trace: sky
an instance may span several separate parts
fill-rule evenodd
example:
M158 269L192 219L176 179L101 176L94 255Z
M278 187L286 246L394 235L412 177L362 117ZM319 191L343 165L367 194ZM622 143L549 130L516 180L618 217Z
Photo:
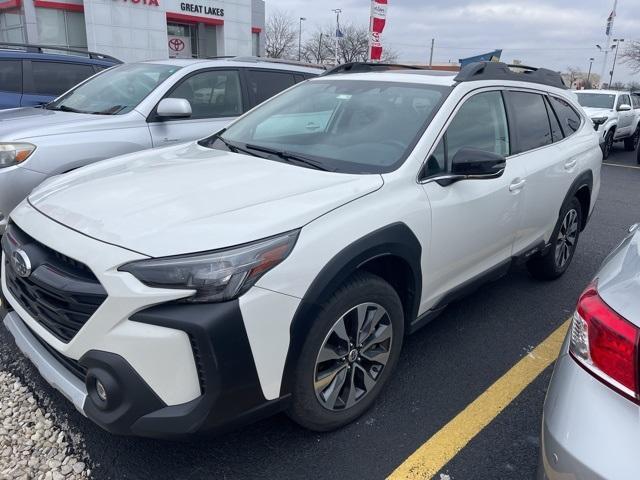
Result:
M383 43L398 53L399 61L428 63L431 39L435 38L434 63L444 63L502 48L502 61L520 60L523 64L560 70L576 67L586 72L589 68L589 58L594 58L593 72L599 74L603 71L604 55L594 45L604 46L606 20L613 7L613 0L389 0L386 27L382 37ZM370 9L370 0L266 0L267 14L275 10L288 12L293 18L306 17L307 21L303 25L303 34L336 21L331 9L342 8L341 21L368 25ZM640 0L619 0L612 37L640 40ZM613 81L640 81L640 74L635 74L621 62L617 62ZM613 61L613 52L608 57L607 77Z

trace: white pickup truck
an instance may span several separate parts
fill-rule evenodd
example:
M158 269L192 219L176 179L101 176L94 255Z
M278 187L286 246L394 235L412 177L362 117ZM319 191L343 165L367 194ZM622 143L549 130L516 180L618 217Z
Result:
M625 91L603 90L581 90L576 92L579 102L594 123L596 129L599 133L604 159L608 158L614 142L624 141L625 150L632 151L637 147L640 136L640 95Z

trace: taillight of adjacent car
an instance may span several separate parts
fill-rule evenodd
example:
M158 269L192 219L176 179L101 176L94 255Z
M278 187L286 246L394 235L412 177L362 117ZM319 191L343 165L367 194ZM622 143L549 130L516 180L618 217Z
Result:
M581 296L571 326L570 351L571 356L584 368L599 380L626 397L636 402L640 401L640 395L638 381L638 361L640 329L618 314L600 298L595 284L590 284Z

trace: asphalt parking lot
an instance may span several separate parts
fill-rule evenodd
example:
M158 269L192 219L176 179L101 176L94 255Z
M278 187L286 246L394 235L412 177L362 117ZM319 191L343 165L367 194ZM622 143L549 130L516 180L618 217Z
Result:
M88 455L95 479L169 478L173 479L300 478L326 479L347 478L386 478L422 445L469 405L569 318L578 296L609 251L617 245L630 224L640 221L640 172L634 155L618 147L603 167L601 193L593 218L581 237L577 253L567 274L556 282L542 283L532 280L523 268L517 268L499 281L486 285L464 300L452 305L437 319L406 341L396 374L375 407L357 422L337 432L317 434L303 430L281 415L217 438L201 437L181 443L117 437L104 432L76 412L62 396L47 386L16 348L4 327L0 327L0 369L14 373L34 390L37 401L46 406L60 423L70 429L76 446ZM500 413L465 446L455 444L456 439L444 435L443 450L460 451L437 472L452 479L534 479L537 462L541 410L552 367L547 367ZM424 471L418 468L411 471L415 478L425 478Z

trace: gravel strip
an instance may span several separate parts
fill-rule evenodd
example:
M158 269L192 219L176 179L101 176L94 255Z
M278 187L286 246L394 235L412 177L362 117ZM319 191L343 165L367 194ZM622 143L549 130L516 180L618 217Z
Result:
M0 371L0 480L62 480L89 479L92 473L79 456L71 452L69 436L58 426L54 425L54 418L39 407L32 393L27 386L23 385L17 377L5 371Z

